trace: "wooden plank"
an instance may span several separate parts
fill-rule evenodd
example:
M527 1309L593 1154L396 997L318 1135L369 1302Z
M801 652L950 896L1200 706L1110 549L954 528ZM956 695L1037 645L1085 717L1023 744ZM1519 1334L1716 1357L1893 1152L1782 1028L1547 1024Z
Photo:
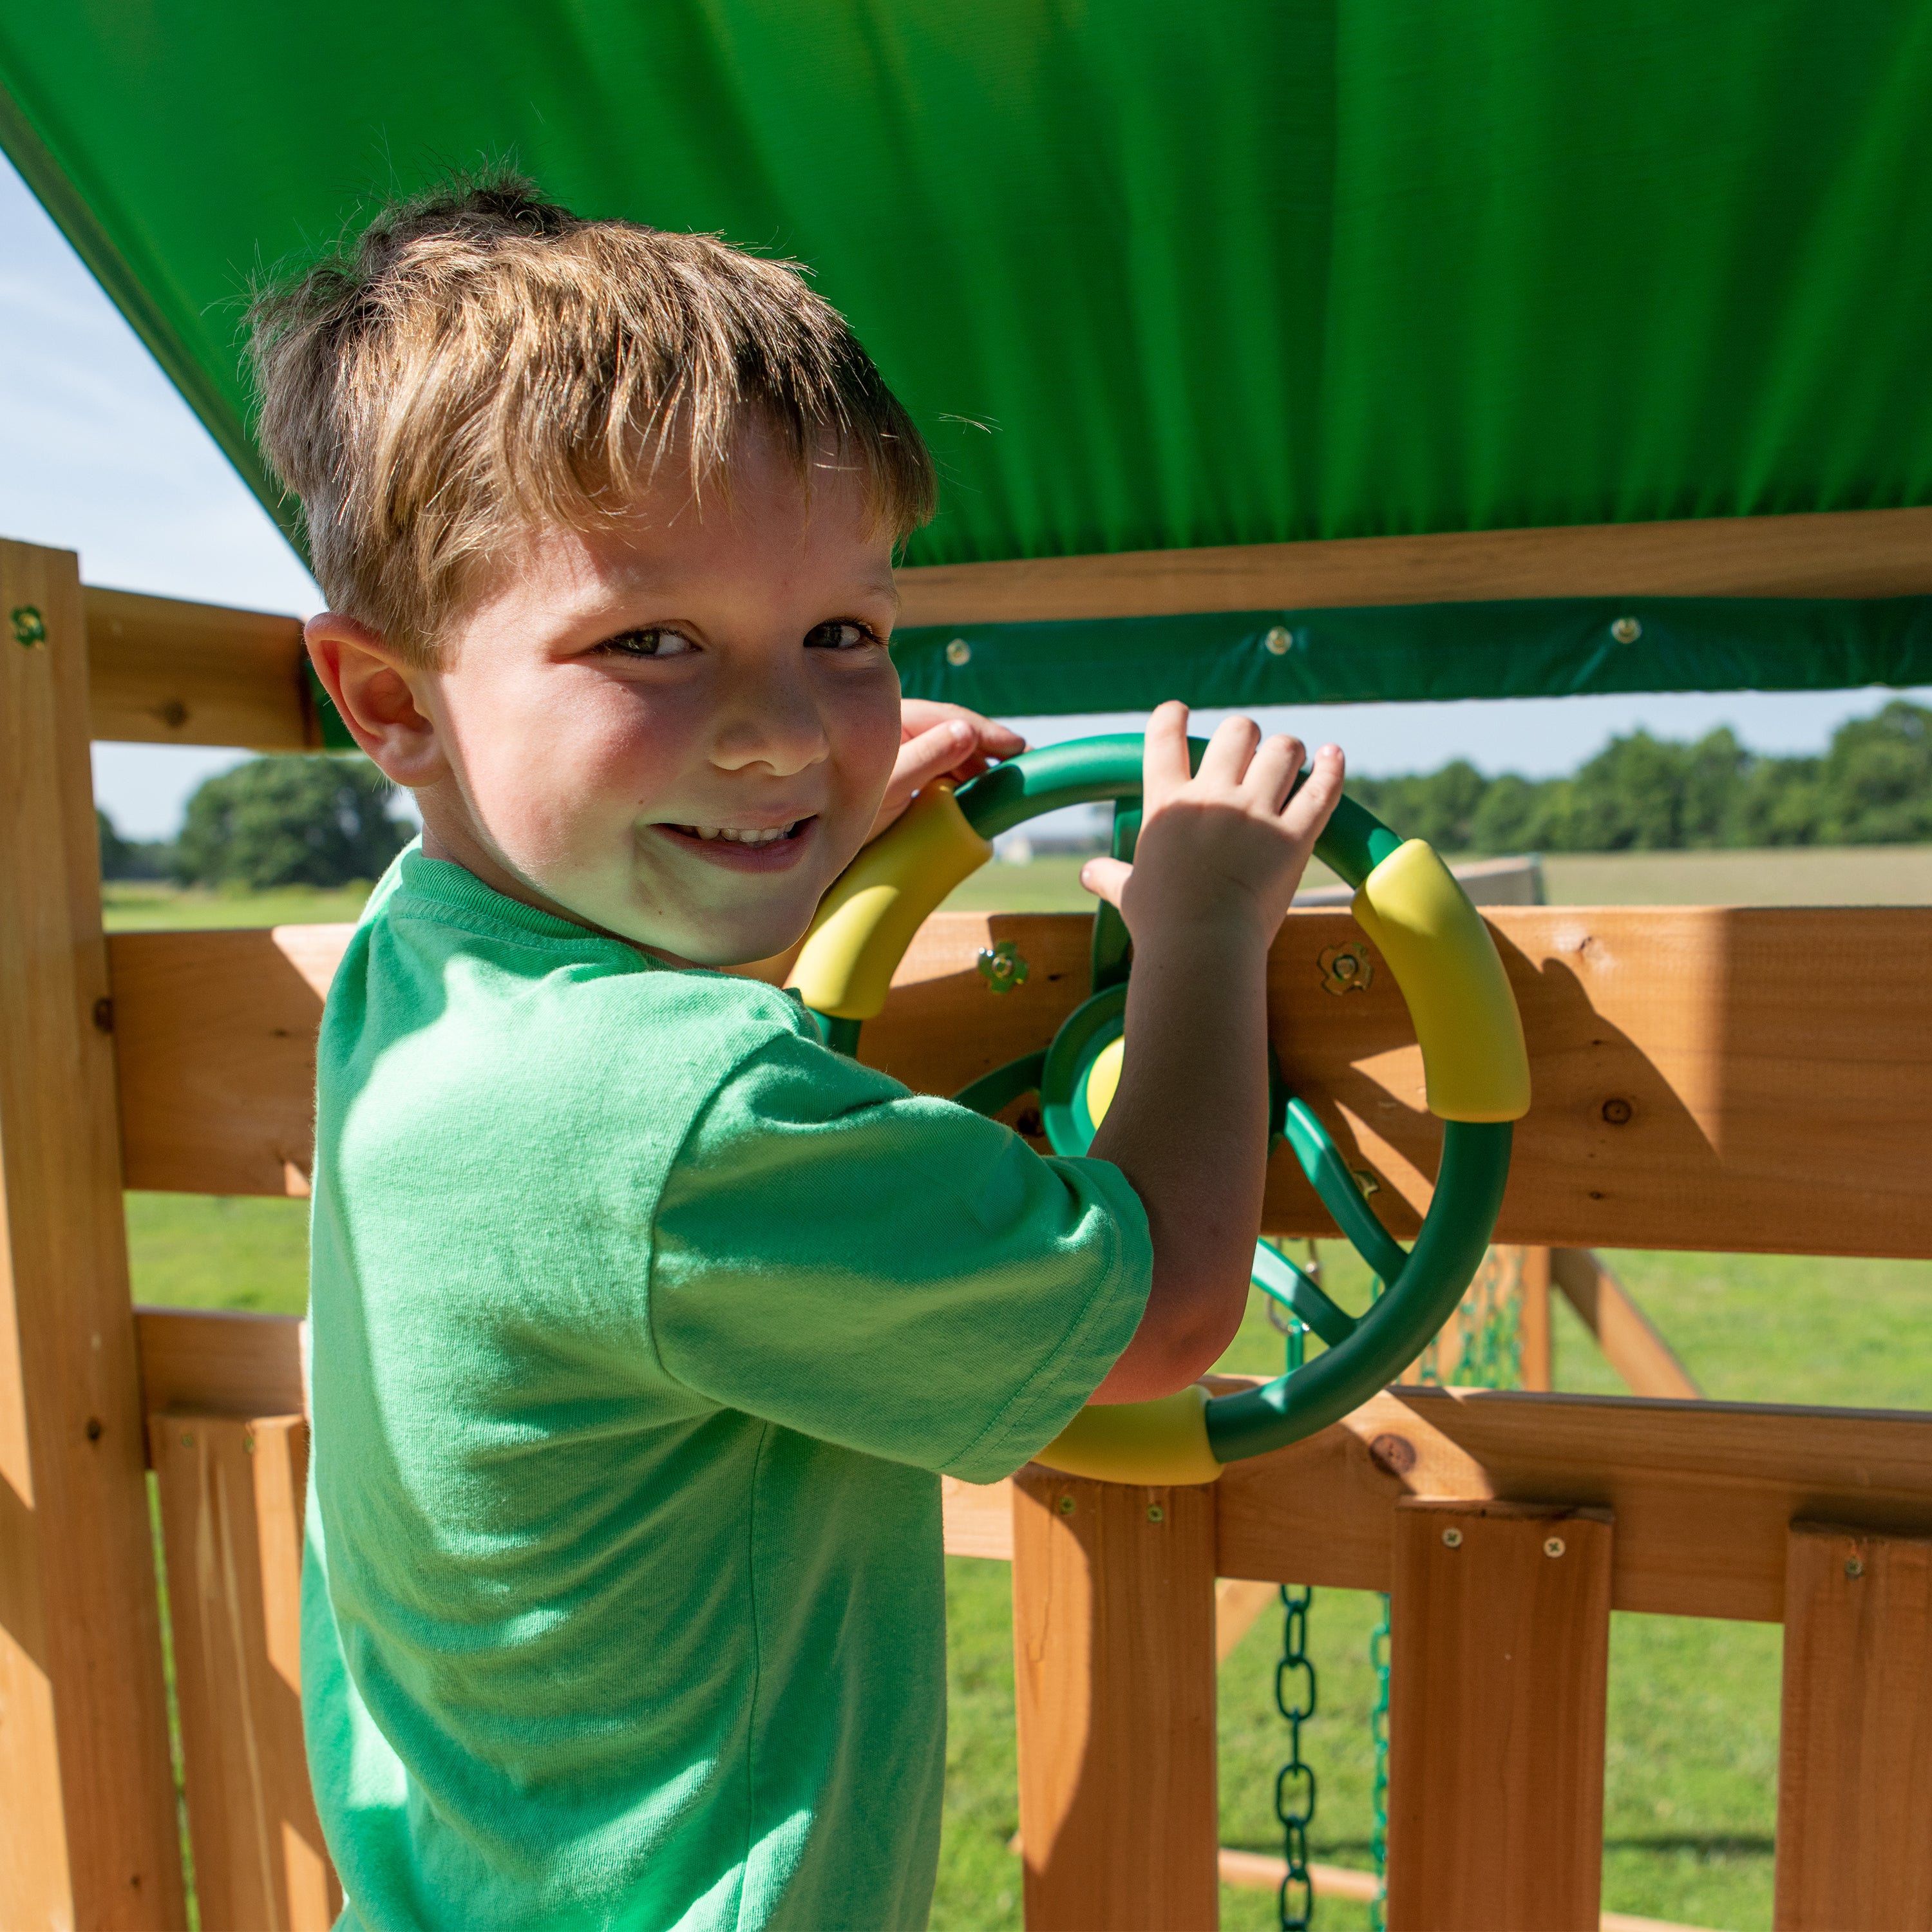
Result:
M331 925L247 931L117 935L110 943L124 1156L128 1186L229 1195L306 1195L312 1160L316 1035L326 988L352 928Z
M1532 1246L1522 1250L1520 1282L1521 1386L1527 1390L1548 1390L1552 1385L1553 1359L1550 1304L1552 1251L1546 1246Z
M1021 1834L1024 1846L1025 1922L1032 1932L1189 1932L1218 1923L1212 1490L1111 1486L1029 1470L1014 1483L1014 1609Z
M1588 1249L1565 1248L1551 1250L1550 1272L1567 1299L1594 1337L1606 1359L1634 1394L1649 1397L1694 1400L1702 1396L1702 1389L1654 1326L1597 1256Z
M1796 1522L1791 1529L1786 1598L1774 1922L1780 1932L1834 1932L1848 1926L1881 1932L1920 1932L1932 1926L1932 1839L1923 1826L1924 1796L1932 1786L1932 1539L1880 1537L1825 1523Z
M1406 1388L1376 1396L1340 1424L1292 1448L1228 1466L1216 1486L1218 1574L1383 1591L1390 1588L1390 1514L1402 1497L1576 1504L1613 1511L1618 1526L1612 1574L1612 1605L1621 1610L1777 1622L1784 1616L1786 1527L1796 1517L1824 1516L1884 1534L1932 1534L1932 1415Z
M88 745L86 663L77 565L71 554L0 542L0 1924L120 1928L142 1932L184 1923L123 1213Z
M307 1406L303 1375L302 1322L296 1317L234 1312L137 1306L135 1311L142 1400L148 1414L165 1409L248 1418L303 1412Z
M318 748L322 740L306 682L302 622L298 619L91 586L83 592L93 736L96 740L248 747L262 751L296 752Z
M1932 592L1932 509L1913 508L1375 537L926 566L897 572L902 626L959 625L1279 608L1287 610L1517 598L1623 596L1886 597Z
M202 1924L206 1932L326 1932L341 1906L310 1793L302 1728L299 1592L309 1427L300 1414L244 1419L220 1414L155 1414L148 1422L152 1459L158 1478L167 1562L189 1826Z
M1932 909L1498 908L1490 915L1524 1011L1534 1068L1535 1106L1520 1129L1498 1239L1542 1246L1605 1245L1821 1253L1932 1255L1932 1192L1923 1186L1920 1154L1932 1131ZM219 1192L300 1192L310 1156L313 1028L347 928L290 928L270 933L128 934L112 943L126 1162L130 1184ZM1399 992L1383 970L1360 993L1329 994L1319 959L1336 945L1366 943L1346 914L1292 914L1270 960L1273 1036L1293 1083L1325 1118L1352 1165L1378 1179L1376 1205L1398 1234L1412 1234L1429 1197L1441 1128L1423 1108L1421 1064ZM1043 1044L1085 992L1089 920L1080 916L950 914L932 919L908 950L886 1012L864 1030L863 1054L918 1088L952 1093L992 1066ZM1268 1225L1287 1235L1334 1232L1286 1150L1270 1166ZM980 948L1012 938L1032 969L1024 987L996 998L974 965Z
M1391 1605L1388 1922L1395 1932L1596 1932L1600 1909L1603 1786L1612 1530L1607 1515L1546 1506L1410 1502L1396 1508Z

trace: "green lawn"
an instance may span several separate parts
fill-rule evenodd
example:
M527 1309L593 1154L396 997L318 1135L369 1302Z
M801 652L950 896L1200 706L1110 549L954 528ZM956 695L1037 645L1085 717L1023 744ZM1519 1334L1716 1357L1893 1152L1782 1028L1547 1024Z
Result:
M1605 1905L1610 1909L1738 1932L1770 1924L1780 1642L1775 1628L1619 1614L1613 1620L1606 1817ZM1614 1252L1609 1261L1713 1397L1918 1408L1932 1383L1932 1264ZM948 1562L951 1698L946 1827L933 1924L941 1930L1019 1926L1020 1868L1006 1846L1016 1826L1009 1574L1004 1564L954 1558ZM148 1193L128 1197L136 1298L148 1302L298 1312L304 1300L306 1206L283 1200L208 1200ZM1321 1686L1318 1713L1304 1735L1322 1785L1312 1846L1318 1859L1362 1868L1368 1863L1371 1762L1367 1718L1374 1685L1366 1653L1378 1600L1358 1592L1318 1592L1310 1633ZM1280 1626L1272 1616L1259 1622L1222 1669L1220 1714L1222 1842L1256 1850L1276 1849L1271 1792L1284 1731L1272 1703L1272 1662ZM110 923L116 927L304 922L353 917L362 895L278 894L250 900L119 888L110 898ZM1694 860L1679 876L1682 897L1771 897L1767 889L1703 894L1719 861L1763 860L1760 885L1792 855L1683 854L1600 862L1573 900L1616 901L1617 863L1654 898L1670 897L1652 867ZM989 907L1036 910L1082 904L1074 861L988 868L959 891ZM1558 1386L1606 1394L1618 1388L1580 1325L1559 1303L1556 1327ZM1263 1373L1276 1366L1280 1344L1257 1305L1226 1358L1228 1367ZM1348 1306L1360 1306L1366 1276L1340 1246L1324 1249L1330 1291ZM1227 1892L1222 1923L1233 1932L1274 1924L1270 1894ZM1352 1932L1366 1924L1366 1908L1329 1899L1319 1909L1324 1932ZM1816 864L1790 890L1822 879L1831 868Z

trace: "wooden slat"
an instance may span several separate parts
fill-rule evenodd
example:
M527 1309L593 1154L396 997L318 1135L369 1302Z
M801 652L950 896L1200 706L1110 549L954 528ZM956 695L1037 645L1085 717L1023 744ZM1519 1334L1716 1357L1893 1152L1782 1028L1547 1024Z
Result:
M1598 1932L1600 1889L1603 1786L1612 1529L1607 1516L1559 1508L1497 1503L1474 1506L1406 1502L1396 1510L1391 1606L1388 1922L1396 1932Z
M1703 1391L1664 1339L1596 1254L1587 1249L1567 1248L1550 1250L1552 1276L1598 1342L1606 1360L1634 1394L1656 1398L1697 1399Z
M310 1794L302 1726L299 1651L303 1502L308 1457L308 1425L299 1414L244 1419L224 1415L160 1413L149 1418L150 1452L158 1478L168 1570L189 1826L202 1926L208 1932L326 1932L341 1905Z
M1498 1239L1534 1244L1910 1256L1932 1254L1932 1191L1923 1186L1922 1154L1932 1130L1932 909L1499 908L1490 914L1522 1008L1532 1052L1536 1102L1519 1130ZM274 933L124 934L112 943L125 1156L130 1184L225 1193L302 1191L310 1155L313 1029L346 928L282 928ZM1441 1128L1422 1107L1422 1070L1400 992L1384 970L1362 993L1327 992L1320 956L1361 937L1347 914L1291 915L1270 960L1271 1027L1289 1078L1323 1113L1353 1165L1378 1179L1376 1205L1397 1234L1412 1234L1429 1196ZM996 1064L1044 1044L1085 992L1089 922L1082 916L939 914L908 950L886 1013L865 1028L863 1055L917 1088L951 1093ZM1286 1151L1270 1167L1268 1223L1285 1234L1333 1232ZM1024 987L994 996L974 965L980 947L1010 938L1032 968Z
M1923 1932L1932 1925L1932 1838L1924 1826L1924 1796L1932 1787L1932 1540L1880 1537L1822 1523L1797 1523L1791 1529L1786 1600L1774 1922L1780 1932Z
M1548 1390L1552 1385L1553 1361L1550 1302L1552 1250L1545 1246L1529 1246L1521 1250L1520 1343L1521 1387L1529 1390Z
M1014 1607L1021 1833L1025 1863L1025 1919L1029 1932L1184 1932L1214 1927L1218 1916L1213 1502L1210 1490L1114 1486L1032 1471L1014 1484Z
M1932 592L1932 509L1917 508L1434 534L1142 552L916 568L897 573L902 625L971 624L1265 609L1312 609L1514 598L1622 596L1886 597Z
M71 554L0 543L0 1925L71 1925L140 1932L182 1924L185 1913L175 1817L115 1115L114 1064L104 1022L107 991L88 758L86 668L78 570Z
M1292 1448L1230 1466L1216 1486L1219 1574L1376 1590L1390 1588L1390 1512L1403 1496L1576 1504L1613 1510L1618 1525L1612 1575L1613 1606L1622 1610L1776 1622L1784 1616L1786 1529L1796 1517L1821 1515L1886 1534L1932 1534L1932 1415L1406 1388L1376 1396L1339 1424Z
M300 1321L295 1317L233 1312L138 1306L135 1310L143 1403L147 1414L169 1408L242 1418L300 1412L305 1408Z
M302 622L296 619L91 586L84 593L93 736L96 740L234 746L284 752L314 748L322 742L305 684Z

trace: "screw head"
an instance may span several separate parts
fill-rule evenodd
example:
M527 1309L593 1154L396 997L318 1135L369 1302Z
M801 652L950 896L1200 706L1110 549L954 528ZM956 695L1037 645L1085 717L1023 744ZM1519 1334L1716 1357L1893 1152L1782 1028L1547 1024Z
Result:
M1442 1533L1442 1541L1446 1547L1454 1550L1460 1547L1463 1540L1463 1532L1458 1528L1450 1527L1444 1528Z
M1552 1536L1545 1540L1543 1546L1544 1552L1546 1557L1554 1558L1561 1557L1565 1553L1566 1544L1562 1538Z
M955 638L945 646L944 656L948 664L955 667L962 667L970 662L972 655L971 646L964 638Z
M1287 654L1292 646L1292 635L1286 628L1277 626L1271 628L1265 633L1262 640L1264 650L1270 655L1280 656Z
M1071 1495L1064 1495L1058 1499L1058 1508L1062 1515L1070 1515L1074 1513L1076 1508L1075 1498Z
M1151 1523L1160 1523L1164 1520L1165 1512L1162 1507L1157 1504L1149 1506L1147 1514L1148 1521Z
M1634 1110L1632 1104L1626 1097L1613 1096L1603 1102L1600 1115L1606 1124L1614 1126L1628 1124L1634 1117Z
M192 1448L194 1445L194 1436L190 1433L184 1433L180 1438L182 1447Z
M1844 1573L1848 1580L1856 1580L1861 1577L1864 1573L1864 1565L1860 1559L1854 1558L1846 1562L1844 1567Z
M1612 637L1619 644L1628 644L1637 640L1642 636L1641 622L1634 616L1624 616L1614 620L1610 627Z

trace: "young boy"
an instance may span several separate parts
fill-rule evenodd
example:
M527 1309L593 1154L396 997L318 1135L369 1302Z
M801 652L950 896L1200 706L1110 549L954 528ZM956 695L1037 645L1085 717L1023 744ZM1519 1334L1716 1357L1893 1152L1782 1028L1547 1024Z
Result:
M1010 1131L828 1052L792 999L734 968L784 951L842 868L921 784L1020 747L985 720L902 704L890 657L893 545L931 512L932 470L915 429L840 319L790 270L704 238L576 220L514 182L455 187L380 218L349 256L261 300L255 318L264 446L302 504L328 610L308 628L312 661L358 744L420 804L424 833L377 889L331 990L321 1035L313 1239L313 1460L303 1642L304 1702L316 1792L354 1928L904 1928L925 1923L938 1840L945 1718L938 1472L988 1481L1019 1467L1086 1402L1160 1396L1204 1371L1239 1322L1262 1186L1264 956L1342 778L1333 747L1291 802L1301 746L1231 721L1190 778L1180 706L1153 721L1138 864L1088 868L1134 933L1131 1057L1090 1160L1042 1160Z

